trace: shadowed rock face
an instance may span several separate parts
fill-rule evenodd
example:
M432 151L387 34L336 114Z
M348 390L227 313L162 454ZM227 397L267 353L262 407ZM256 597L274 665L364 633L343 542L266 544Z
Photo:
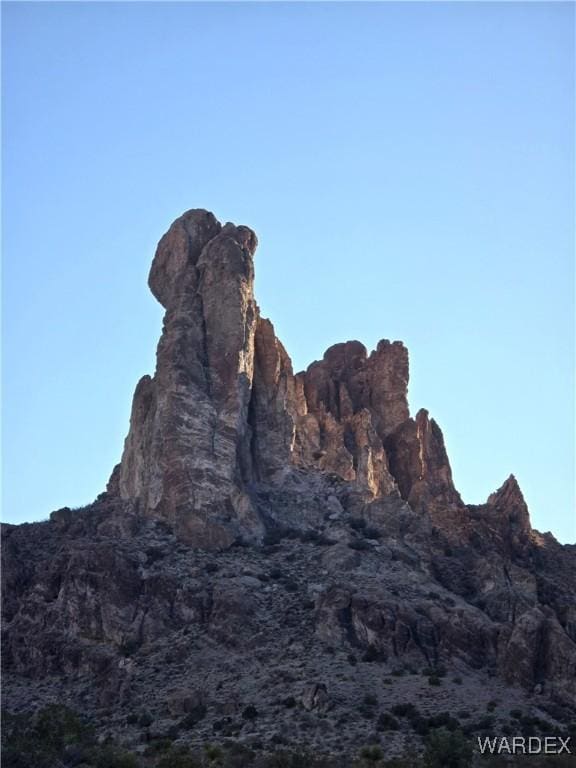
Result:
M25 708L57 698L93 714L105 706L113 709L112 730L135 708L149 708L159 719L172 716L174 692L186 680L192 689L184 698L196 701L200 688L209 714L194 736L209 741L223 712L258 701L260 735L265 739L283 718L276 703L290 697L308 713L319 711L333 720L335 750L341 738L366 743L361 718L344 737L339 726L372 685L389 704L431 695L426 679L423 690L410 676L388 689L392 669L446 666L466 682L461 691L453 685L449 695L481 717L489 700L502 697L510 706L555 703L573 714L576 691L576 551L532 529L524 497L513 475L482 505L465 505L455 487L441 430L424 409L411 418L407 404L408 352L401 342L382 340L370 355L358 340L335 345L305 371L297 374L270 321L261 317L253 295L256 236L248 227L220 223L206 210L191 210L175 221L160 242L150 270L149 287L166 310L154 376L143 376L136 388L124 451L104 493L84 510L58 509L46 523L5 527L3 538L3 640L4 690L9 706ZM445 701L431 697L429 712L445 710Z
M256 235L246 226L222 225L206 210L191 210L175 221L158 245L149 277L150 289L166 310L155 375L141 379L135 393L130 427L120 467L117 488L121 498L137 501L143 513L162 517L174 524L180 537L200 546L226 547L238 539L261 540L264 528L247 491L250 483L282 477L293 466L330 472L353 482L370 497L399 493L418 508L428 503L462 505L453 483L440 429L421 412L414 421L408 416L408 352L401 342L381 341L370 355L360 342L351 341L328 348L322 361L312 363L307 370L294 376L289 358L269 321L260 317L253 293Z

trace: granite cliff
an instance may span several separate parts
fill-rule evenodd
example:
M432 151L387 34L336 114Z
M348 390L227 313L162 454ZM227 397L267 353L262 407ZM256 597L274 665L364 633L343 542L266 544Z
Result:
M222 225L206 210L191 210L176 220L159 243L148 279L151 292L166 310L154 376L143 376L136 388L123 454L103 494L84 510L57 509L47 522L3 527L4 694L7 707L18 712L58 699L97 717L102 728L127 744L138 744L143 730L126 713L146 710L153 724L144 728L146 740L160 736L193 711L199 716L179 737L185 741L230 736L263 744L306 741L338 754L357 747L378 729L369 716L349 717L367 696L385 706L418 699L429 715L452 706L480 714L489 702L524 707L559 728L576 714L576 550L532 529L523 495L513 475L482 505L466 505L455 487L441 429L424 409L411 417L408 406L408 353L402 342L382 340L370 354L358 340L337 344L304 371L297 374L270 321L261 317L253 294L256 235L247 226ZM410 727L387 734L382 727L375 736L397 752ZM257 716L245 716L247 706L257 710Z

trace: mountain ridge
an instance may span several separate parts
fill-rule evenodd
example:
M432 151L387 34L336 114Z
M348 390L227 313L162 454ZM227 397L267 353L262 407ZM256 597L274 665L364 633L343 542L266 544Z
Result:
M408 406L408 351L401 342L382 339L371 353L358 340L335 344L305 370L294 374L289 356L253 297L256 234L246 226L223 225L207 210L193 209L177 219L160 241L149 273L149 288L166 310L154 374L138 381L122 456L102 494L83 510L56 509L47 522L3 527L3 635L4 699L10 711L26 712L58 700L96 719L98 728L131 748L172 731L184 744L228 736L272 750L277 743L310 744L334 754L350 754L370 737L397 755L414 737L408 724L394 731L353 715L367 695L385 707L417 699L431 718L452 702L480 717L491 701L503 705L492 728L506 728L505 707L522 707L559 728L576 716L576 548L533 530L521 490L513 474L481 505L465 504L454 484L441 429L424 408L411 417ZM135 710L149 713L146 727L127 719ZM188 728L182 725L189 707L203 715ZM248 706L257 709L258 717L242 717Z

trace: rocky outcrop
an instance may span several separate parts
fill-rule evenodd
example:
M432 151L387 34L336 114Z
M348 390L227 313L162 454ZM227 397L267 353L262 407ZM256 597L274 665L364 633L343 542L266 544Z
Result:
M143 376L136 388L124 451L104 493L84 510L58 509L46 523L6 527L3 533L3 643L4 687L13 705L23 708L38 704L38 681L59 680L57 692L50 682L41 689L86 711L152 709L160 724L180 713L192 715L200 737L207 739L239 712L259 713L262 738L284 717L277 702L311 716L344 718L359 705L358 680L385 698L390 675L408 670L450 668L466 679L464 708L484 707L506 687L511 702L526 704L528 694L569 709L576 695L576 551L532 530L525 500L513 475L483 505L466 505L456 491L441 429L424 409L411 418L408 407L408 352L401 342L382 340L370 354L358 340L334 345L316 362L297 374L270 321L261 317L253 295L256 236L248 227L220 223L206 210L191 210L175 221L158 245L149 277L150 290L166 310L154 376ZM406 687L406 697L430 695L426 679Z
M345 479L353 480L374 497L398 491L390 471L383 441L398 425L408 418L407 392L408 376L408 352L401 343L382 340L370 357L361 342L353 341L335 345L327 350L322 361L311 364L306 372L298 375L303 388L305 411L299 415L296 432L296 460L303 466L334 472Z
M139 383L134 396L129 434L126 440L119 473L119 492L122 499L136 500L144 513L161 517L174 525L180 537L201 546L217 547L228 546L238 537L258 536L260 526L242 484L251 473L248 415L254 369L254 339L258 314L253 295L253 256L258 240L248 227L221 226L210 212L194 209L176 220L159 244L149 276L150 289L166 309L162 336L158 347L155 377L144 377Z
M293 467L330 472L355 483L368 499L399 493L416 508L460 509L463 505L454 486L440 430L424 411L411 420L407 404L408 352L401 342L382 340L370 355L358 340L335 345L304 372L294 375L289 357L269 321L260 317L253 294L255 235L247 226L222 225L206 210L191 210L175 221L160 242L150 271L149 286L166 310L155 375L142 377L135 391L129 432L120 465L109 485L109 491L136 503L145 514L162 517L174 525L180 537L199 546L221 548L240 540L259 541L265 532L254 506L250 490L252 483L278 481Z

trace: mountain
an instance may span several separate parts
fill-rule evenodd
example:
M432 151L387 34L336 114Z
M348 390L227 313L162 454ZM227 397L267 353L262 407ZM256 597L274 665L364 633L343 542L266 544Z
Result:
M8 718L41 711L56 702L92 721L97 733L140 753L163 738L182 745L234 739L257 753L302 746L341 757L378 741L386 755L401 754L438 726L463 733L564 733L576 716L576 548L532 529L524 497L513 474L481 505L467 505L455 488L441 430L425 409L411 417L407 404L408 352L401 342L382 340L370 354L358 340L335 345L305 371L296 374L270 320L262 318L253 293L256 234L246 226L222 225L206 210L190 210L175 221L159 242L148 279L151 292L166 310L154 377L144 376L136 387L125 448L104 492L87 508L55 510L46 522L3 527L3 696Z

